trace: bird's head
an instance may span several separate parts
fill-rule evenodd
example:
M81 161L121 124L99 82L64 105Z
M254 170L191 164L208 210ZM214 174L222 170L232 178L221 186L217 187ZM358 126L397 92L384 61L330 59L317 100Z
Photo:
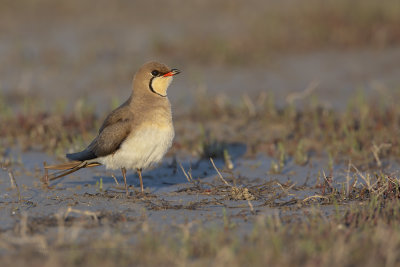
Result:
M167 97L167 90L175 75L179 74L181 72L177 69L170 69L167 65L157 62L153 61L145 64L141 67L137 73L134 78L134 90L144 90L156 95L160 97Z

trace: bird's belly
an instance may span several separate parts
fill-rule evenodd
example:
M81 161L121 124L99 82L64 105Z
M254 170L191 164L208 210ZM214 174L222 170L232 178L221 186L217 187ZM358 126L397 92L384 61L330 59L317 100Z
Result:
M100 158L99 161L106 166L107 169L118 169L123 167L130 169L146 168L155 163L159 162L171 146L174 135L174 130L172 126L170 127L145 127L137 130L133 136L127 138L116 152L110 155Z

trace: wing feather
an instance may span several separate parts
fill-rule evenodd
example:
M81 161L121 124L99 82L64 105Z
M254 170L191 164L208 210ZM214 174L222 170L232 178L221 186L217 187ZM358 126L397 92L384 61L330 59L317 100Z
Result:
M74 160L79 160L81 161L93 159L99 157L110 155L116 151L131 132L134 117L132 113L127 105L123 105L110 113L103 123L99 130L98 136L94 139L86 149L80 152L71 154L67 154L67 158Z

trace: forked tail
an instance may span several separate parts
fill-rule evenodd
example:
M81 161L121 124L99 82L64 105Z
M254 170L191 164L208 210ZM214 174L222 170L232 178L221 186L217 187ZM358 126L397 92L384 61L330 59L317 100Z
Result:
M80 161L75 161L67 163L56 165L47 165L44 161L44 175L41 180L45 183L49 183L48 182L62 177L72 173L79 170L83 168L98 166L102 164L96 162ZM50 170L58 170L50 174L47 172Z

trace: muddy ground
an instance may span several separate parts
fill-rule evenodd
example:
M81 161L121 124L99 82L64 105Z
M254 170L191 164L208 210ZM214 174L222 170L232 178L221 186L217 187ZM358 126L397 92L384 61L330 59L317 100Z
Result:
M104 227L129 228L146 221L156 229L175 228L180 225L190 223L206 226L222 225L228 220L241 232L245 233L251 230L257 215L290 217L290 220L301 220L303 214L309 212L310 204L316 204L325 199L329 189L325 182L329 180L330 186L339 190L356 179L363 185L362 172L357 175L342 163L330 168L328 158L320 157L310 158L308 165L300 166L291 159L287 160L282 170L277 173L273 173L273 163L277 160L261 154L254 157L245 157L245 145L233 145L228 148L232 157L233 170L229 170L223 159L216 159L215 164L223 179L209 160L180 155L165 158L162 164L144 172L145 193L141 194L137 175L131 172L127 177L130 195L126 198L121 173L111 172L102 167L83 170L52 182L48 185L43 183L43 162L50 164L59 162L52 157L40 152L23 152L11 148L7 153L7 157L12 167L1 170L1 233L12 233L21 222L21 217L28 216L30 232L42 234L51 239L57 235L60 224L57 216L63 217L66 224L71 226L82 220L89 231L80 232L76 237L77 242L86 241L92 234L104 232ZM398 165L386 162L384 172L394 176L398 176ZM328 203L320 208L329 216L338 208ZM347 202L343 202L340 209L345 209Z

